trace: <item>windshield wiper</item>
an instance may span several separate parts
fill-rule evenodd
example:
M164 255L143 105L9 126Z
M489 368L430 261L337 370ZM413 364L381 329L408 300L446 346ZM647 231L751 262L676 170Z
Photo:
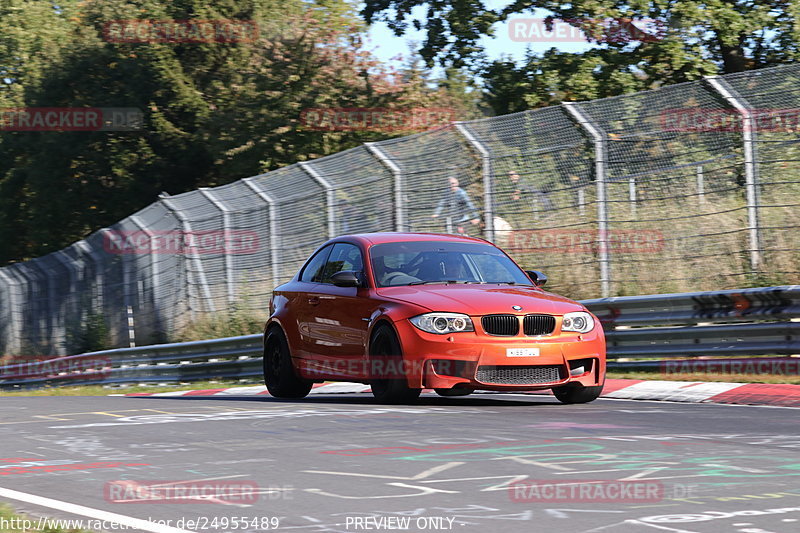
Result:
M456 280L423 280L419 281L408 283L408 285L413 285L434 284L456 284L460 282Z

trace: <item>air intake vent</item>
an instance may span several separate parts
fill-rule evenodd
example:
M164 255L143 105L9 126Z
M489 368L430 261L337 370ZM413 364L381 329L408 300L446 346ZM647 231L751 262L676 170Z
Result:
M556 323L555 317L548 315L528 315L524 317L523 324L524 334L531 336L548 335L552 334L555 329Z
M519 332L519 320L517 316L513 315L487 315L482 317L481 322L484 330L490 335L503 336L516 336Z
M476 380L483 383L496 384L519 385L528 385L561 381L563 379L561 376L562 367L554 365L547 366L479 366L476 373Z

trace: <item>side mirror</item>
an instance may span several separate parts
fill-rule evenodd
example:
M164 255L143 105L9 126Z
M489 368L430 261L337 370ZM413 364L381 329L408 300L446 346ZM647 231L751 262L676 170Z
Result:
M360 272L354 271L341 271L331 275L331 280L334 285L338 287L361 287L362 284L360 276Z
M543 272L535 270L531 270L529 271L525 271L528 276L534 284L539 287L544 286L548 280L547 276Z

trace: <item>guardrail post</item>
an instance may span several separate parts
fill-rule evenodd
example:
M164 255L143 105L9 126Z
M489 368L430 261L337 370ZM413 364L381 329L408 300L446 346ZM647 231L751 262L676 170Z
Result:
M17 355L22 351L22 321L20 316L23 312L22 302L20 300L20 282L14 277L12 273L7 273L4 269L0 269L0 278L4 279L7 285L8 289L9 312L10 322L8 326L8 332L7 345L3 347L6 353Z
M268 205L269 215L270 255L271 255L273 286L278 286L280 277L279 271L280 251L280 239L278 231L278 221L277 204L275 200L254 181L256 177L243 178L242 182L259 196Z
M200 288L207 303L207 308L211 313L215 312L215 307L207 280L202 262L196 250L192 250L191 256L196 268L199 281ZM192 234L191 224L185 215L163 194L158 197L164 206L181 222L185 234ZM191 310L193 318L196 316L196 311L193 306ZM191 291L188 296L191 298ZM187 271L187 281L189 278Z
M336 215L335 211L336 207L335 189L331 183L315 169L311 166L311 162L299 162L300 167L313 179L319 183L326 191L328 233L328 238L332 238L337 235L336 224Z
M230 210L221 202L215 197L211 190L202 186L199 190L222 214L224 239L228 243L231 237L230 218ZM225 256L226 279L228 302L232 304L236 300L235 289L235 282L233 264L232 265L233 257L230 249L226 245Z
M756 155L756 122L750 104L732 87L723 78L716 76L707 76L703 78L709 86L729 103L737 112L741 116L743 129L743 144L748 220L748 226L750 250L750 264L752 272L757 272L760 266L761 258L759 212L758 171Z
M406 226L403 196L403 178L401 169L382 149L379 145L373 142L368 142L363 144L392 174L394 179L393 184L395 215L395 230L399 232L405 231Z
M461 122L453 122L455 128L480 155L482 162L482 177L484 184L484 221L485 225L484 236L489 241L494 242L494 219L493 196L493 184L492 167L489 149L480 141L476 137L467 127L465 123Z
M598 253L599 257L601 290L602 297L608 297L610 293L610 268L607 201L606 190L606 169L607 145L605 132L595 123L591 119L577 103L564 103L563 105L566 110L594 141L595 161L595 180L597 195L598 210L597 214L598 220Z

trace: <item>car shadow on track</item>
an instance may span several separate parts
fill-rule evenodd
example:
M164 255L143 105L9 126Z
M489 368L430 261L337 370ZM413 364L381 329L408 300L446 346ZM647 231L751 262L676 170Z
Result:
M280 399L268 396L209 395L205 396L133 396L127 397L142 400L216 401L228 401L270 403L281 403L297 405L310 404L378 405L385 406L390 405L378 403L371 395L363 394L346 394L324 395L320 394L300 399ZM425 395L412 403L395 405L399 407L430 406L442 407L447 406L456 406L460 407L475 406L506 406L510 405L531 406L558 406L563 405L551 396L532 397L530 400L517 398L505 398L467 397L451 398Z

